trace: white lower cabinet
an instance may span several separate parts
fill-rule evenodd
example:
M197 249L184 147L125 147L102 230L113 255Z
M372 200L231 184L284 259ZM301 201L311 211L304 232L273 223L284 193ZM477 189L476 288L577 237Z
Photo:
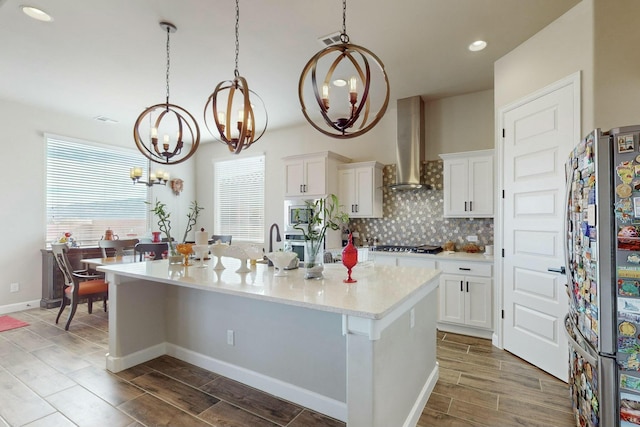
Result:
M439 322L454 324L469 327L491 330L493 325L492 318L493 314L492 303L492 265L484 263L444 262L438 262L443 273L440 277L439 297L440 301L439 308Z

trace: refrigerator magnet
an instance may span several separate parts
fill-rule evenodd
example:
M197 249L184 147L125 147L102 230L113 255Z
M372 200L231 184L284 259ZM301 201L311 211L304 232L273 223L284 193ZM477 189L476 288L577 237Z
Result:
M621 199L628 198L632 195L632 188L628 183L623 183L616 186L616 193Z
M629 390L633 391L640 392L640 378L632 376L627 374L621 373L620 376L620 387Z
M626 312L640 314L640 301L636 299L630 298L619 298L619 310ZM622 335L631 336L635 336L636 331L634 323L626 322L621 322L619 330ZM633 330L629 329L629 326L625 326L625 330L623 332L622 325L628 325L626 324L633 326Z
M632 323L625 321L621 323L620 323L618 327L618 330L621 336L631 337L635 337L636 331L637 331L636 326Z
M635 151L635 146L634 135L633 134L629 135L622 135L618 136L617 140L618 152L623 153L631 152Z
M640 197L633 197L634 215L636 218L640 217Z
M618 295L623 296L636 297L640 297L640 284L637 280L629 279L618 279L617 284L618 291Z

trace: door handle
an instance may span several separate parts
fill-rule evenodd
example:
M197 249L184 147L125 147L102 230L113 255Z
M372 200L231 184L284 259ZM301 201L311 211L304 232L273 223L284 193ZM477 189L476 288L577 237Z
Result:
M562 274L566 274L566 268L563 266L559 268L548 268L547 270L550 272L554 272Z
M472 206L472 201L469 201L469 211L473 211Z
M460 281L460 291L463 292L463 281Z
M465 205L464 210L466 213L467 209L467 201L465 201L464 204Z
M467 280L466 285L466 291L468 294L469 290L469 283Z

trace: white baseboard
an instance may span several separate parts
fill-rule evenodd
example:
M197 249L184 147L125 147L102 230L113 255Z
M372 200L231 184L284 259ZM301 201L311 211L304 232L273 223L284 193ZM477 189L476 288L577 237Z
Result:
M109 371L116 373L161 356L167 353L167 343L162 343L157 345L150 347L128 355L124 357L112 357L108 352L106 355L106 366Z
M40 299L36 300L28 301L18 303L0 306L0 315L8 314L12 313L26 310L40 307Z
M464 335L472 336L487 339L492 339L493 331L461 326L445 323L437 323L437 329L443 332L449 332Z
M424 385L409 414L402 427L415 427L417 424L424 408L439 378L439 365L437 361L435 366Z
M284 399L345 422L347 418L347 404L286 382L219 360L172 344L166 343L167 355L169 355L216 373ZM424 405L419 409L420 413Z

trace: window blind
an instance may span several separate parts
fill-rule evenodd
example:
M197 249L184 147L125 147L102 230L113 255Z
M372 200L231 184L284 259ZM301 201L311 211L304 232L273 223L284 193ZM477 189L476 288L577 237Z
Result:
M214 164L214 234L233 235L233 241L264 242L264 195L265 161L264 155L251 157L243 157L238 159L219 161Z
M148 198L148 190L146 185L133 185L128 173L131 167L146 163L143 156L135 150L113 147L46 135L46 242L49 243L60 238L66 232L70 232L80 246L95 245L102 237L106 229L111 229L121 238L125 238L129 235L142 235L146 232L149 207L145 202Z

